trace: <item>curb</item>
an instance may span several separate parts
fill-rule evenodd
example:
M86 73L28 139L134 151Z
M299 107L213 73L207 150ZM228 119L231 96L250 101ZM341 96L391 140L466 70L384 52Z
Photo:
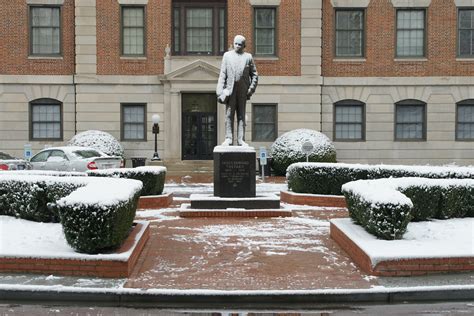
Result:
M423 287L419 289L413 288L386 289L376 290L372 289L362 290L278 291L251 291L247 292L241 291L171 290L107 289L76 289L69 287L50 287L22 289L22 285L17 288L7 289L0 288L0 303L19 303L28 304L39 303L43 304L54 303L59 305L78 304L118 307L135 307L180 308L284 308L282 309L318 307L324 305L339 304L379 303L383 304L423 302L435 301L439 302L456 301L469 301L474 299L474 286L448 286L436 288Z

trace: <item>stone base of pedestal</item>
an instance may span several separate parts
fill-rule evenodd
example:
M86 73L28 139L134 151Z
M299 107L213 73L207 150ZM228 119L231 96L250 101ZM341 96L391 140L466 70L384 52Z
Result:
M256 153L254 147L232 146L216 146L214 149L214 196L219 197L255 197L256 193Z
M229 209L280 209L280 198L274 194L270 194L258 196L251 198L246 198L230 197L232 198L217 197L210 194L192 194L190 197L191 209L220 209L224 210Z

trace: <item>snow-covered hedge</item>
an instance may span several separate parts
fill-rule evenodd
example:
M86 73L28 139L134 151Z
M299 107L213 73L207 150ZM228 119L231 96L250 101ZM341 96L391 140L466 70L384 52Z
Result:
M122 179L86 177L64 177L0 174L0 215L8 215L36 221L59 221L62 225L66 239L72 248L79 252L94 253L120 246L123 241L127 236L132 225L142 185L139 181L128 179Z
M342 186L342 190L346 198L350 216L354 221L370 233L380 238L389 240L394 239L401 239L406 230L408 223L412 220L425 220L431 218L446 219L456 217L474 217L474 179L438 179L416 178L391 178L393 179L360 180L347 183Z
M321 194L340 195L342 185L352 181L364 179L397 178L403 177L446 178L457 178L455 179L469 178L474 179L474 167L438 166L418 166L396 165L371 165L355 164L333 163L295 163L289 167L287 171L288 187L294 192L302 193Z
M86 173L90 176L103 177L125 178L138 180L143 183L142 196L155 195L159 195L163 192L167 168L166 167L158 166L143 166L145 167L127 168L113 169L91 170Z
M308 129L296 129L283 134L273 143L270 149L270 155L272 158L272 167L277 175L284 175L288 167L293 163L306 161L306 155L302 150L302 145L306 142L311 142L314 148L313 152L309 155L308 160L312 162L336 162L336 151L334 146L327 136L317 131Z
M122 146L118 140L114 138L111 134L102 131L94 130L89 130L77 134L68 142L68 146L73 146L90 147L99 150L108 155L113 156L117 156L124 157L124 150Z
M87 176L87 173L83 172L63 171L41 170L14 170L12 171L4 171L9 175L26 175L43 176L47 176L66 177L82 177Z

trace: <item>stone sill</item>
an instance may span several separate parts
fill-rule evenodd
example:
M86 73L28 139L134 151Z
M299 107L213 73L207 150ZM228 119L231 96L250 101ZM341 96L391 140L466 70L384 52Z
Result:
M28 56L28 59L33 60L63 60L63 56Z
M147 60L147 57L145 56L134 57L130 56L121 56L120 58L121 60L134 61L143 61Z
M336 62L357 62L361 63L366 62L366 58L335 58L331 61Z
M429 60L426 58L395 58L394 61L397 62L425 62Z

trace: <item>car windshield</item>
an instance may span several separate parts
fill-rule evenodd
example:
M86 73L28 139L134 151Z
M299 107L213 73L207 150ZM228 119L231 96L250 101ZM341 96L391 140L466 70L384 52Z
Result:
M103 156L97 151L93 150L77 150L72 153L77 157L81 159L85 159L90 158L99 157Z
M15 159L17 158L13 157L6 153L0 152L0 159L3 160Z

